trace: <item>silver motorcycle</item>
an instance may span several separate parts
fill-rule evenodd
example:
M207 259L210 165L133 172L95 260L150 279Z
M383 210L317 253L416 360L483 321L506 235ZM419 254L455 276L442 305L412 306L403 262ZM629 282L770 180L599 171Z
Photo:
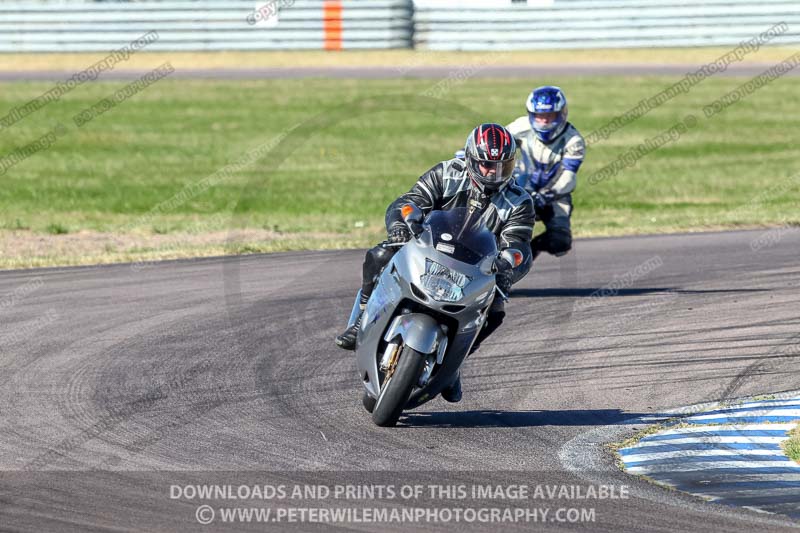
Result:
M431 400L452 383L485 322L495 296L506 298L495 285L495 273L519 266L523 258L520 250L508 249L498 253L496 237L485 225L480 212L464 208L432 212L425 218L417 206L408 204L402 208L403 217L413 236L394 256L381 273L364 311L356 343L357 368L365 388L363 404L378 426L395 426L404 409L413 409ZM350 319L351 326L357 318L360 293L356 299Z

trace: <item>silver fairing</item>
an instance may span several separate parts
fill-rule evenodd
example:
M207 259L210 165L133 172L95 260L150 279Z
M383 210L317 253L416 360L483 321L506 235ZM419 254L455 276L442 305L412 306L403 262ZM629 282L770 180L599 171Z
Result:
M449 337L458 341L449 343L445 357L445 365L455 372L469 349L485 319L485 310L494 297L495 277L489 267L492 257L476 266L459 261L436 249L430 241L424 237L407 242L395 255L380 276L366 307L356 345L358 371L369 394L374 397L378 397L380 385L378 367L379 349L385 337L393 323L395 328L404 327L395 322L395 318L408 311L411 305L400 306L402 302L417 302L419 308L428 308L432 317L437 312L453 318L458 324L458 331L449 331ZM441 302L430 297L421 286L420 278L425 272L427 258L472 278L463 289L463 296L458 302ZM423 403L438 391L426 396L425 390L415 390L412 399L413 403ZM416 329L425 328L433 329L429 324L437 325L437 321L426 318L418 321ZM435 357L437 346L420 341ZM439 337L445 335L440 327L429 334ZM453 359L452 364L446 365L448 358ZM416 284L416 290L412 290L411 283ZM415 313L425 313L425 309L419 310ZM418 336L421 340L424 336L418 331Z

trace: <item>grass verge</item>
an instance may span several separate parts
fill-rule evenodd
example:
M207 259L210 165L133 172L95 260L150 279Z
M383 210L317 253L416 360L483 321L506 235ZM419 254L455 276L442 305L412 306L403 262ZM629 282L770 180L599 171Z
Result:
M51 146L5 167L0 195L0 268L135 260L155 254L164 258L217 254L222 251L267 251L366 246L380 238L384 207L436 162L451 157L472 127L482 121L509 122L524 113L524 97L535 83L559 83L570 98L570 120L586 134L677 81L669 76L595 76L542 79L517 78L502 80L451 76L441 80L407 79L375 80L161 80L78 128L73 116L125 86L125 82L87 83L4 129L0 141L0 158L8 158L61 123L65 128ZM791 133L800 130L800 77L783 77L710 119L703 118L702 107L743 83L745 79L713 77L669 101L589 148L575 197L574 234L578 237L800 225L800 149ZM698 124L684 135L641 158L612 177L592 185L587 178L636 145L663 132L689 113L698 116ZM8 82L0 93L0 117L49 90L52 82ZM252 232L241 242L227 238L240 230ZM260 156L249 161L245 155L261 147ZM434 88L438 99L423 96Z
M800 463L800 425L799 425L789 433L789 439L782 442L782 446L787 455L790 459Z

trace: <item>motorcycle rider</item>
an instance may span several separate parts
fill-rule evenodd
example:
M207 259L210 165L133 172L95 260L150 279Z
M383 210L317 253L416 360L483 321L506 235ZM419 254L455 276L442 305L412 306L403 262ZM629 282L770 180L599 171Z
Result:
M546 231L534 238L531 244L534 260L543 250L555 256L563 256L571 249L572 239L570 219L572 211L572 193L576 186L576 175L584 159L585 141L576 128L567 121L568 114L567 101L562 89L555 86L542 86L533 90L527 98L527 116L520 117L507 126L522 151L515 173L516 182L533 196L537 220L543 220Z
M397 198L387 209L385 220L388 239L368 251L363 264L360 306L361 312L355 322L336 338L336 344L343 349L353 350L365 307L380 273L400 247L394 245L410 240L411 234L401 215L401 208L408 203L416 204L426 215L433 210L447 210L460 207L480 210L486 225L496 234L499 249L518 248L523 254L523 262L513 270L497 274L497 286L506 295L512 284L525 276L530 268L531 260L530 244L534 220L534 208L531 197L512 180L516 150L515 140L507 129L496 123L484 123L475 128L468 137L465 148L465 160L456 158L440 162L421 176L411 190ZM475 344L483 340L499 326L505 316L503 298L496 297L487 316L486 324ZM461 400L460 372L452 384L441 393L445 401L456 402Z

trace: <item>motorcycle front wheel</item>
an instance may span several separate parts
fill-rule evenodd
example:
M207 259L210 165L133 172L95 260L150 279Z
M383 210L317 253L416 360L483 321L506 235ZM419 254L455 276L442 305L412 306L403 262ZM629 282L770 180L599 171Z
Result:
M388 379L386 379L382 385L380 394L372 412L372 419L376 425L384 427L391 427L395 426L417 382L425 364L425 356L409 347L404 345L395 368Z

